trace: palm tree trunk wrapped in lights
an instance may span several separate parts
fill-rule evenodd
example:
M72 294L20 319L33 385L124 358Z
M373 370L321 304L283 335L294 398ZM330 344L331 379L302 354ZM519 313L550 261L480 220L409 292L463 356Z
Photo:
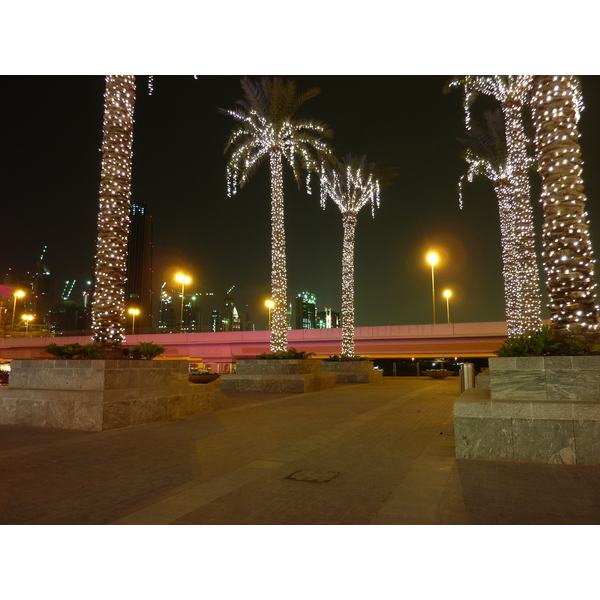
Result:
M98 217L98 232L95 271L95 287L92 308L92 323L95 344L106 347L119 347L125 339L125 289L130 210L132 152L135 94L135 76L107 76L106 82L99 212Z
M341 309L342 331L342 354L350 357L354 356L354 256L355 232L357 221L357 214L351 210L342 215L343 229L342 276L342 300Z
M390 179L395 173L388 169L378 169L374 163L367 163L366 156L356 157L349 155L342 161L327 161L322 164L321 173L321 205L324 209L328 197L336 204L342 213L343 230L342 273L342 356L354 357L354 259L355 231L357 223L357 215L361 208L367 204L371 205L372 216L380 203L380 187L388 184Z
M300 118L295 114L300 105L320 92L317 88L313 88L297 97L295 81L264 77L259 82L243 77L241 82L244 98L237 101L234 110L219 110L239 122L229 139L225 151L232 150L227 167L228 196L234 196L238 186L242 188L265 157L269 157L271 172L271 202L272 248L271 297L274 303L271 319L271 352L284 352L287 348L287 282L284 216L283 174L282 166L284 157L292 168L296 183L300 184L300 170L307 172L307 189L310 194L310 173L318 169L322 159L331 152L321 139L331 135L329 129L320 122Z
M271 179L271 226L272 232L271 255L272 264L271 281L271 298L274 304L271 314L272 348L285 350L287 343L287 278L285 232L284 223L284 208L282 156L281 152L271 152L270 157ZM271 350L274 352L283 350Z
M527 138L524 126L523 111L531 83L531 76L466 76L453 80L448 87L461 87L464 95L465 122L467 129L466 135L461 141L467 145L465 156L470 168L465 178L470 182L475 175L481 174L489 178L494 184L499 203L502 240L503 267L508 333L510 337L541 329L541 299L535 249L535 238L528 172L532 162L527 153ZM471 121L471 107L478 94L485 94L499 101L502 113L502 124L495 118L491 119L492 112L488 112L488 133L474 127ZM462 194L463 177L459 186Z
M531 104L535 129L535 142L537 150L538 170L542 179L541 200L544 214L543 233L544 258L550 302L551 320L557 333L563 336L579 335L586 339L594 339L598 332L598 312L595 303L594 261L591 242L582 175L582 165L577 124L583 104L579 81L573 76L551 76L534 76Z

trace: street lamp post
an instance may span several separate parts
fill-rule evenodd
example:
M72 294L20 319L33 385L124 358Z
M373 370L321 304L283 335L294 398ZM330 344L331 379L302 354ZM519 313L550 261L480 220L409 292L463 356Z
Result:
M27 339L28 335L28 330L29 322L34 319L34 315L31 315L27 314L22 316L22 319L25 320L26 324L26 334L25 336Z
M184 332L183 331L183 323L184 301L184 295L185 285L191 283L191 278L181 273L176 275L175 280L182 284L181 300L180 321L180 333Z
M272 300L268 300L264 303L268 308L268 330L271 330L271 310L274 308L275 304Z
M130 308L128 312L132 315L132 335L134 335L135 327L135 317L140 314L139 313L139 309L135 308Z
M450 322L450 316L449 303L449 299L452 295L452 291L448 289L443 292L444 297L446 298L447 310L447 318L449 324Z
M433 324L436 324L436 311L435 290L435 286L434 267L437 263L439 259L438 255L434 252L430 252L427 256L427 261L431 264L432 284L432 295L433 317Z
M20 290L14 293L14 300L12 317L11 330L11 337L14 337L13 333L14 331L14 327L16 308L17 298L22 298L25 294L26 293Z

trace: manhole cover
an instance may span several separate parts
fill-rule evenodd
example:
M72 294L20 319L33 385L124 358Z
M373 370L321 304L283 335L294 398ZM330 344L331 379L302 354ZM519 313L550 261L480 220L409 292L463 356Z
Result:
M320 483L327 483L340 474L339 472L327 471L314 471L301 469L286 477L286 479L297 481L302 481Z

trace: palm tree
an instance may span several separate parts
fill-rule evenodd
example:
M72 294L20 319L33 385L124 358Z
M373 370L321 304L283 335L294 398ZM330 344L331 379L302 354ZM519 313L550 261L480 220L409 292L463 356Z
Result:
M134 76L107 76L106 81L100 193L100 205L98 217L98 233L95 272L95 285L92 308L92 318L95 344L106 347L119 347L125 338L125 288L127 264L131 184L132 147L136 85Z
M343 238L342 271L342 355L354 357L354 257L355 233L358 211L367 204L371 205L372 216L380 203L380 188L388 183L390 177L394 175L390 170L377 169L375 163L367 163L365 155L354 157L349 154L343 161L331 160L322 164L321 173L321 204L324 209L327 197L331 198L341 211L344 234Z
M310 194L310 173L318 169L322 159L331 152L322 138L332 135L330 131L322 122L298 118L295 114L298 108L307 100L317 95L320 90L313 88L297 97L295 80L284 81L278 78L263 77L259 82L243 77L241 82L244 98L237 101L234 110L219 110L237 120L238 125L229 138L224 152L232 149L227 166L228 195L232 197L238 186L242 188L260 164L268 157L271 171L271 223L272 227L271 248L272 269L271 282L271 297L274 303L271 315L271 352L284 352L287 347L287 282L284 220L283 159L287 159L292 168L295 179L300 186L300 169L307 171L307 189Z
M486 175L493 181L499 201L503 250L505 292L507 303L507 320L509 337L541 329L541 304L538 269L536 261L535 240L528 173L532 162L528 156L523 114L523 107L528 97L531 81L531 76L467 76L453 80L448 87L462 87L464 96L465 121L468 131L471 127L471 107L478 94L491 96L500 102L503 119L503 148L498 157L502 161L493 160L485 169L471 153L471 159L466 157L470 165L469 180L475 172ZM484 160L490 161L489 153Z
M577 125L583 105L579 81L573 76L547 76L534 76L531 104L535 129L538 169L542 179L541 200L544 214L543 233L544 258L550 302L551 320L557 333L562 336L574 334L592 338L598 333L598 315L594 294L595 283L593 275L594 263L582 176L582 165Z
M519 322L519 299L518 290L521 285L521 276L516 248L515 212L512 208L511 201L512 196L510 179L507 174L506 159L507 154L504 125L501 111L498 109L484 112L486 124L485 128L471 120L469 128L458 139L465 147L464 157L469 166L469 171L459 180L459 193L462 199L462 191L465 181L472 181L474 177L480 175L486 177L492 182L498 201L502 247L503 273L507 323L509 336L517 335L524 325Z

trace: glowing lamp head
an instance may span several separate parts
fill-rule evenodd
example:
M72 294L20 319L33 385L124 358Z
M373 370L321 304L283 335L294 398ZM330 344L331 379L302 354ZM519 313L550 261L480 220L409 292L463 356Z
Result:
M135 308L131 308L128 310L129 314L136 316L139 315L140 312L139 309Z
M179 283L186 284L186 285L190 283L192 279L188 276L184 276L186 275L180 273L176 275L175 280Z
M453 295L452 294L451 290L445 290L443 293L444 297L448 299L449 298Z
M15 292L14 295L16 298L20 298L24 296L25 294L25 292L21 290L19 290Z
M274 301L270 300L268 300L265 302L265 306L271 309L274 308L275 304Z
M434 252L430 252L427 256L426 258L429 263L429 264L433 266L437 264L439 259L438 255Z
M26 321L30 321L34 319L34 315L27 314L22 316L22 319Z

